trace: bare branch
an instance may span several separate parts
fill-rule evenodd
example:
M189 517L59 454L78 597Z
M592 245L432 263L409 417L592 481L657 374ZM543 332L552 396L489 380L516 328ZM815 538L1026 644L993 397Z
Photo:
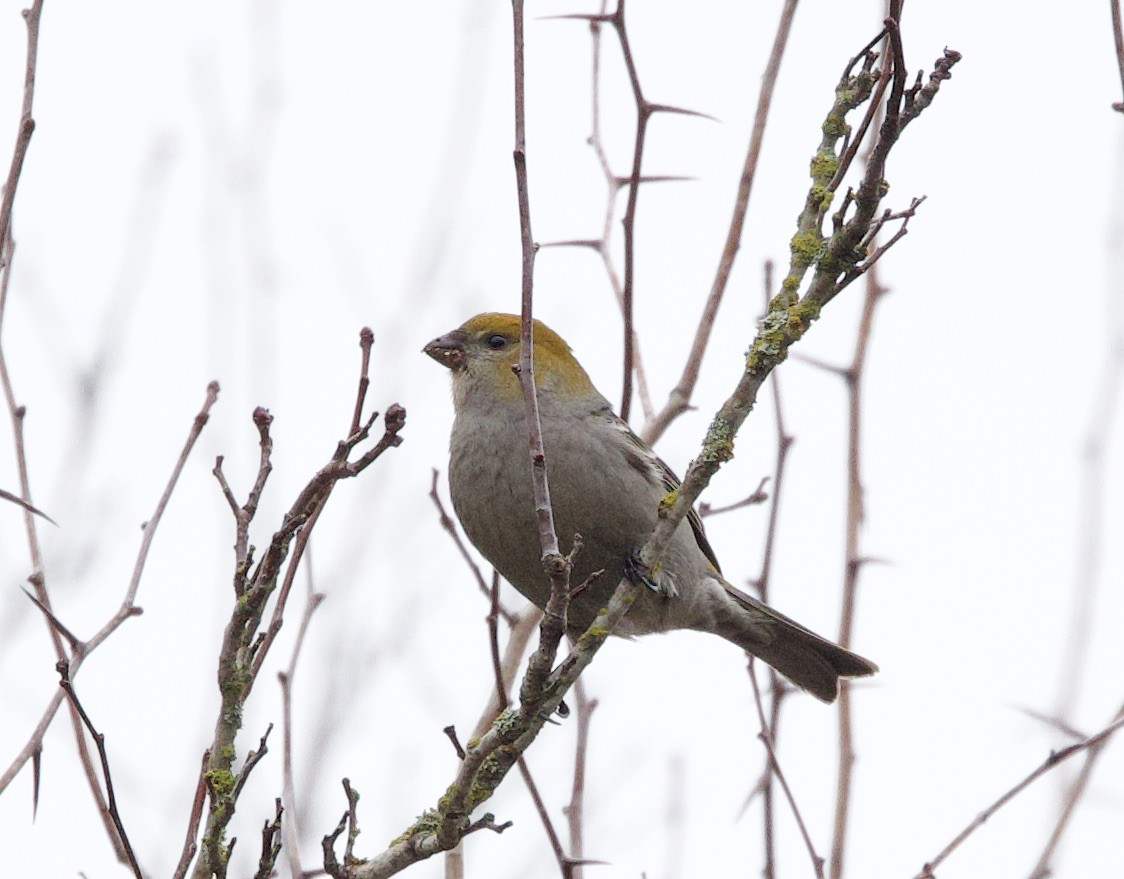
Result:
M209 417L210 410L216 401L219 390L218 383L212 382L208 387L204 404L195 418L187 439L153 515L144 526L140 550L121 606L111 619L91 638L69 658L68 675L73 680L85 659L128 619L140 613L135 601L150 547L157 528L192 449ZM4 790L27 761L33 758L41 751L42 739L63 699L62 690L55 693L26 745L0 777L0 794ZM80 741L84 747L85 740L83 736ZM50 607L45 601L43 607Z
M60 660L56 667L60 675L60 685L71 704L81 717L83 723L93 738L99 755L107 798L107 806L109 814L125 852L129 865L137 879L146 879L137 861L126 832L117 806L107 752L105 746L104 735L98 732L78 698L70 679L68 663L64 660Z
M754 701L761 729L758 737L765 746L772 772L780 784L788 802L812 862L816 876L823 879L823 871L824 859L816 853L815 848L794 798L777 759L769 724L766 719L760 689L755 675L754 660L750 656L747 668L754 695Z
M934 879L934 870L939 866L969 837L993 816L999 810L1039 778L1046 774L1055 767L1075 755L1101 745L1124 725L1124 714L1118 714L1114 721L1094 735L1081 742L1050 753L1045 761L975 817L936 857L925 863L915 879Z

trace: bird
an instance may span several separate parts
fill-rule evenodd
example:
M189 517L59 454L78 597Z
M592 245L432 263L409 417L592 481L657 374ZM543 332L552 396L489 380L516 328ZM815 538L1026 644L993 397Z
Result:
M627 572L634 576L639 551L656 527L660 502L680 485L673 471L632 430L596 388L566 342L537 318L533 323L533 367L552 510L561 545L580 534L581 546L572 561L571 584L578 584L567 611L567 633L576 639L592 622ZM520 316L500 313L482 313L428 343L422 351L451 371L454 410L448 476L452 505L468 539L499 574L535 605L545 608L551 585L542 565L530 467L529 436L517 367L520 353ZM798 687L828 704L837 698L840 678L866 677L879 670L874 663L831 642L732 585L724 578L697 511L692 510L675 531L661 563L638 573L645 585L613 633L627 637L684 629L716 634L765 662Z

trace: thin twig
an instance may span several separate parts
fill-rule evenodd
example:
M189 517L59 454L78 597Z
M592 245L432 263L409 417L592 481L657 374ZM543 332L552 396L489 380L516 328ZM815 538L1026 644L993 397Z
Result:
M1055 854L1075 812L1087 790L1094 771L1107 743L1106 739L1088 747L1085 756L1085 760L1076 776L1068 786L1063 797L1057 821L1030 875L1030 879L1046 879L1055 874L1052 864ZM1113 719L1118 720L1124 718L1124 706L1120 706Z
M206 783L204 775L209 757L209 752L204 752L201 763L184 845L180 859L171 879L184 879L197 850L197 840L198 831L206 798Z
M584 810L586 771L590 726L592 715L598 705L597 699L590 699L586 693L583 680L579 679L575 684L576 736L574 766L570 803L563 809L569 824L570 855L573 865L571 872L572 879L582 879L582 866L584 855Z
M1111 16L1114 39L1115 52L1121 81L1122 90L1124 90L1124 27L1121 20L1120 0L1110 0ZM1113 103L1113 109L1119 112L1124 112L1124 101Z
M788 802L812 862L816 876L823 879L824 859L817 853L790 788L778 762L769 725L765 716L760 689L755 675L754 660L750 656L747 668L754 695L754 701L761 728L759 737L765 747L773 774L781 786Z
M915 879L934 879L934 870L939 866L969 837L992 817L995 813L1038 779L1055 767L1075 755L1101 745L1124 725L1124 715L1119 715L1111 723L1099 732L1079 743L1071 745L1058 751L1052 751L1045 761L975 817L936 857L925 863Z
M523 0L513 0L515 145L513 152L516 180L522 260L520 354L517 370L523 395L525 419L528 427L532 484L542 563L551 584L550 594L543 615L539 647L532 656L521 694L522 712L534 711L541 697L544 680L551 667L566 626L571 561L560 552L551 502L533 362L533 277L536 248L532 234L526 161L524 45ZM447 841L453 842L445 825L442 829Z
M60 660L56 667L60 677L60 686L71 704L81 717L83 723L93 738L99 755L105 787L109 814L125 852L129 865L137 879L144 879L144 875L137 861L123 824L116 801L105 743L105 736L98 732L78 698L69 676L68 662Z
M704 518L742 509L748 506L761 504L769 499L769 495L764 489L769 480L768 476L762 477L757 487L751 494L739 501L719 507L713 507L708 503L704 502L698 505L698 511L700 518Z
M387 450L400 445L407 415L402 407L392 403L384 417L384 434L372 447L351 461L351 455L368 438L378 413L373 413L344 439L339 441L329 461L308 481L291 506L256 567L250 570L249 528L271 467L270 413L258 406L253 415L261 450L258 473L245 505L234 508L236 527L235 602L220 647L217 680L220 696L220 704L204 776L209 780L210 803L193 877L200 879L223 873L234 842L225 843L225 831L234 814L238 796L251 770L265 752L264 736L260 750L249 754L233 785L220 783L232 776L244 707L281 625L284 606L313 526L336 485L342 480L356 477ZM365 395L371 333L365 328L360 335L362 365L356 404L360 406ZM260 631L265 609L276 591L274 612L267 630Z
M500 657L498 623L501 607L499 597L500 577L498 571L493 570L490 597L491 608L486 620L488 626L490 653L492 662L495 686L495 695L499 711L507 707L510 703L508 692L512 675L505 676L503 665ZM509 621L513 627L515 622Z
M12 231L12 216L16 193L35 124L33 109L42 0L35 0L31 8L22 11L27 33L23 94L20 123L0 204L0 329L3 324L15 247ZM17 403L4 349L0 342L0 378L12 426L13 448L15 454L31 569L28 580L34 588L39 605L46 612L51 610L51 600L47 589L44 565L32 500L24 431L26 407ZM118 858L125 862L126 853L110 820L83 731L80 716L71 703L69 713L80 760L88 785ZM42 747L42 735L61 702L61 695L56 693L32 739L0 780L1 792L26 761L34 757L37 766ZM69 658L60 632L48 619L48 631L56 659L61 662Z
M283 744L282 767L282 797L278 802L277 822L279 832L283 837L291 876L297 879L303 875L300 859L299 842L300 836L293 770L292 739L292 688L301 649L313 614L325 598L325 594L314 591L310 559L306 566L307 582L307 591L305 607L299 625L288 668L278 674L282 695L282 736ZM280 824L281 806L283 802L288 816L282 827Z
M1104 333L1104 349L1089 408L1080 455L1080 487L1079 514L1075 522L1077 546L1073 577L1068 591L1071 603L1055 703L1055 716L1047 720L1064 730L1088 680L1089 648L1093 624L1097 617L1108 526L1107 506L1111 454L1119 445L1116 434L1124 387L1124 291L1119 284L1124 265L1124 213L1119 206L1124 195L1124 171L1120 170L1120 152L1110 202L1117 206L1106 237L1106 269L1105 312L1099 323ZM1054 854L1077 806L1087 790L1089 780L1098 763L1101 748L1091 749L1077 777L1067 782L1061 794L1055 826L1031 876L1043 876L1051 870Z
M549 841L563 879L570 879L571 868L566 854L548 811L531 774L525 758L520 757L518 761L518 768L534 804Z
M770 381L772 393L776 439L776 452L774 464L772 502L770 506L760 572L755 583L761 601L768 603L781 501L789 450L796 439L786 430L779 373L774 371ZM776 858L775 809L772 764L768 760L759 785L762 796L762 813L765 879L776 879ZM775 670L767 666L769 682L770 706L768 729L771 740L776 744L783 699L791 690ZM766 311L774 286L774 266L771 260L766 260L763 267L763 287Z
M857 604L858 579L861 568L861 532L865 517L862 472L862 394L866 360L872 332L875 307L887 291L879 282L877 270L872 268L865 276L865 291L851 363L844 373L848 398L847 487L845 534L845 555L840 624L838 643L845 648L851 647ZM838 723L839 751L834 827L829 869L831 879L840 879L843 875L846 839L850 809L850 797L855 759L850 682L844 678L840 684L837 719Z
M746 215L761 151L766 125L781 64L791 29L798 0L785 0L762 81L745 161L742 170L736 199L725 243L682 375L662 409L645 426L641 435L650 446L661 437L673 420L688 409L721 301L725 292L741 242Z
M274 867L282 848L281 838L283 829L282 822L282 816L284 811L281 798L276 798L274 820L265 820L262 832L261 854L259 858L258 869L254 875L254 879L270 879L275 873ZM292 879L302 879L304 874L300 872L298 863L298 872L291 873ZM290 864L292 859L290 851Z
M135 602L149 550L157 528L192 449L209 417L210 410L216 401L220 389L216 381L208 385L204 405L195 417L187 439L153 515L144 526L140 548L123 602L115 614L101 629L70 656L68 674L72 681L85 659L128 619L140 613ZM3 792L25 763L40 752L43 737L64 697L61 690L55 693L26 745L0 777L0 793Z

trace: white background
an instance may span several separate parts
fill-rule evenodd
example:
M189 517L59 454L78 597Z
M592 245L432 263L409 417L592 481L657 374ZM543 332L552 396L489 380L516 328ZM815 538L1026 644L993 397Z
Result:
M214 726L216 649L229 608L233 523L210 471L217 453L240 497L255 473L254 405L274 413L275 465L255 534L259 545L346 428L353 402L360 326L376 332L370 404L402 403L409 412L404 444L334 496L315 538L314 582L329 597L314 618L296 681L296 776L306 869L345 806L338 779L346 775L362 793L360 854L375 855L443 792L456 766L442 726L470 730L491 687L483 601L439 526L427 495L432 467L443 468L451 411L446 376L419 349L478 310L518 310L518 232L514 193L509 4L503 3L48 3L43 17L33 140L15 206L16 251L3 344L26 420L34 500L60 523L43 529L47 583L60 618L80 636L92 635L120 604L140 537L211 378L224 390L160 527L138 600L145 609L86 662L76 688L107 740L124 821L146 871L168 876L181 850L199 759ZM1122 296L1109 231L1123 194L1118 77L1106 3L1033 6L913 0L903 20L908 63L926 71L947 44L965 55L932 107L906 132L887 169L893 206L928 195L908 235L884 260L864 412L867 517L863 551L889 563L864 569L855 646L883 670L855 696L858 752L848 874L910 877L984 806L1070 739L1026 714L1058 710L1081 532L1080 455L1107 346L1107 301ZM760 813L739 814L763 759L742 658L720 640L682 633L607 645L585 680L596 698L587 811L589 877L758 876ZM697 178L642 188L637 233L637 322L657 405L677 379L721 248L779 4L633 3L628 25L646 97L718 118L657 117L650 126L644 171ZM843 65L879 28L879 3L802 3L780 77L742 247L691 413L677 421L658 450L681 473L737 375L760 309L762 260L784 263L822 119ZM815 630L836 632L842 571L846 395L838 378L794 360L780 370L792 449L773 584L774 603ZM541 1L528 8L528 150L535 237L542 242L598 235L605 189L589 146L590 39L585 23L540 20L593 5ZM68 721L61 715L46 738L38 815L33 820L30 767L0 796L0 875L121 877L80 774ZM29 571L19 510L0 505L0 764L20 750L57 684L46 628L18 589ZM620 321L601 266L591 251L555 249L538 257L535 312L568 339L602 391L619 397ZM1109 721L1124 693L1120 639L1124 457L1110 434L1096 607L1070 723L1090 733ZM834 712L805 696L788 699L779 754L821 855L829 851L836 756ZM1027 875L1052 824L1062 772L1025 793L955 854L939 876ZM468 843L468 876L558 875L521 781L513 776L488 808L515 827ZM1075 821L1055 876L1094 876L1116 861L1124 792L1119 755L1110 748ZM761 404L706 499L717 504L742 498L772 469L774 431L770 405ZM280 790L280 734L241 801L232 876L252 874L260 827ZM0 155L16 136L24 53L20 3L0 2ZM758 572L766 507L710 520L711 539L734 583ZM560 827L569 789L574 723L548 728L528 757ZM626 174L631 155L631 107L615 41L605 34L606 138L616 172ZM302 596L294 596L287 627L250 703L240 754L280 715L275 671L287 664ZM861 289L831 305L799 350L838 364L849 358ZM782 876L811 871L786 810L779 813ZM18 490L9 432L0 441L0 487ZM412 870L416 876L442 876L439 857Z

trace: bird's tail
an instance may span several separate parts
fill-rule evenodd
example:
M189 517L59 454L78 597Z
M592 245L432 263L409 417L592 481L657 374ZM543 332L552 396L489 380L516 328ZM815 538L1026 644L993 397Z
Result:
M840 678L862 677L874 674L879 669L874 663L827 640L759 601L741 592L728 584L723 585L736 606L719 621L717 633L770 665L797 686L829 704L837 698Z

